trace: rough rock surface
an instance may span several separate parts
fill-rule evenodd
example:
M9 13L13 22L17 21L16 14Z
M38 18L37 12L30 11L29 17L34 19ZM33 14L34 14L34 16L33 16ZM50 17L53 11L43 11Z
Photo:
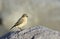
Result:
M1 39L60 39L60 32L47 28L43 26L36 26L34 27L33 27L26 29L22 31L16 31L10 32L1 37L0 38Z

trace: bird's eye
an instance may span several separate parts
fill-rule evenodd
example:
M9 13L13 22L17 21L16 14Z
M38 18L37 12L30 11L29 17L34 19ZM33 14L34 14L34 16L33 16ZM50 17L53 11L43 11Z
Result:
M27 15L26 17L28 17Z

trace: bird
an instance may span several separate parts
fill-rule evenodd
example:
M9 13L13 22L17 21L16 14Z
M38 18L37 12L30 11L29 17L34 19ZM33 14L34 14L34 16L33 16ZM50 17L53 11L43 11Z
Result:
M19 18L17 22L16 21L15 25L10 28L10 30L15 27L19 28L22 32L22 29L21 28L27 24L28 15L27 14L23 14L21 18Z

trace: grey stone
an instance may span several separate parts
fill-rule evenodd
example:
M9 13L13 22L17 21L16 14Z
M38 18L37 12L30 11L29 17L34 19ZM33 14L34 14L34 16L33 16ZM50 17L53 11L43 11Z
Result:
M6 36L5 34L5 37L0 38L3 39L1 38L6 39L60 39L60 32L53 30L43 26L36 26L34 27L28 28L22 31L16 31L10 32L10 33L9 37L8 35ZM9 34L9 33L8 32L8 34Z

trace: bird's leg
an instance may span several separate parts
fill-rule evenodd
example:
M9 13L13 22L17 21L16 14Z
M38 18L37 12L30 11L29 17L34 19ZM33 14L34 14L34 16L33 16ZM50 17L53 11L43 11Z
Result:
M24 29L18 28L22 31Z
M24 30L18 27L20 30L20 31Z

